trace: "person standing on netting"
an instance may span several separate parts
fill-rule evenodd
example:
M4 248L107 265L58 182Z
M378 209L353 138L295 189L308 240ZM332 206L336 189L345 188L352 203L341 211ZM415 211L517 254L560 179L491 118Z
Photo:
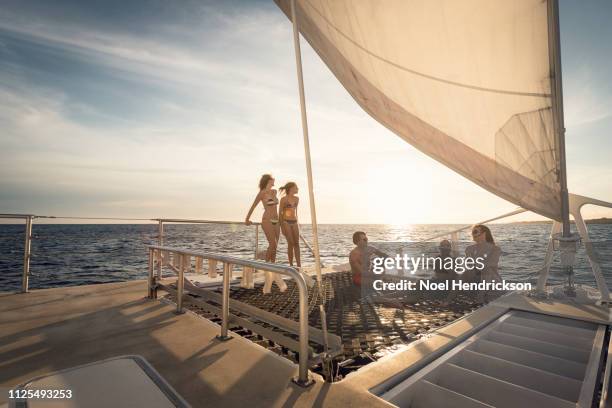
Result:
M300 198L296 196L299 190L295 182L289 182L278 189L286 194L280 199L279 212L279 218L282 232L287 242L288 252L288 258L290 266L294 266L294 257L297 268L301 268L300 239L300 234L297 214L297 210Z
M259 185L259 191L254 200L247 214L245 221L245 225L251 225L250 217L257 205L261 202L264 208L264 212L262 216L261 224L268 243L268 247L265 254L265 261L275 263L280 232L280 225L278 215L278 205L277 190L273 188L275 180L270 174L265 174L260 178ZM282 293L287 289L287 285L279 274L270 272L265 272L265 282L263 292L266 294L271 292L273 282L277 282L276 283Z

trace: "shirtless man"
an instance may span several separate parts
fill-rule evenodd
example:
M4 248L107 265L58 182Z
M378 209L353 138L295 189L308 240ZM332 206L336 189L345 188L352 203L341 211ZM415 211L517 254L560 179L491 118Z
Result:
M364 231L358 231L353 234L353 243L357 246L350 252L349 259L352 273L353 283L357 286L361 286L364 279L367 283L368 278L363 276L363 269L364 262L369 262L369 257L373 254L383 257L388 257L388 255L377 249L368 245L368 239Z
M379 303L388 306L398 308L403 308L403 303L393 299L388 299L383 295L376 293L371 285L371 276L368 276L369 271L366 269L364 277L364 265L369 265L369 260L372 255L376 255L380 257L389 257L389 255L371 246L368 246L368 239L364 231L358 231L353 234L353 241L356 246L349 254L349 260L351 268L353 282L355 290L361 292L360 297L369 296L369 299L375 303Z

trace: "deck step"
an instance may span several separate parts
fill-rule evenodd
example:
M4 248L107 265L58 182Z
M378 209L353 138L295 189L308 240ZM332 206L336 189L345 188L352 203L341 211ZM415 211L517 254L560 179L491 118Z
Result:
M531 351L581 363L587 363L590 356L590 350L580 350L555 344L551 342L546 342L493 330L486 335L484 339L495 342L523 349Z
M463 341L450 347L447 352L383 391L382 398L401 407L421 407L489 406L501 408L561 408L590 407L593 401L601 358L602 345L607 329L604 325L536 313L510 310L474 334L466 335Z
M437 385L474 399L499 408L533 407L544 408L575 408L575 403L501 380L450 363L442 365L438 374Z
M445 408L449 407L458 408L492 408L492 406L458 393L425 380L423 380L416 384L416 395L410 404L410 408ZM403 404L399 403L398 406L406 406Z
M501 380L563 399L574 402L578 401L580 390L583 382L563 376L512 362L470 350L465 350L452 362L456 365Z
M593 341L596 332L582 327L569 326L542 320L530 318L526 318L519 314L515 314L506 319L505 322L532 328L552 331L564 335L572 337L580 337Z
M469 347L470 350L520 364L546 371L563 376L581 381L584 377L587 365L540 353L533 352L523 349L481 339Z
M511 334L543 341L550 342L567 347L590 351L592 347L592 339L588 339L584 337L569 336L549 330L532 328L507 322L504 322L496 328L496 330Z
M589 331L594 333L597 330L598 324L581 320L573 319L568 317L554 316L542 313L537 313L517 310L513 311L513 316L534 321L555 324L564 327L572 327Z

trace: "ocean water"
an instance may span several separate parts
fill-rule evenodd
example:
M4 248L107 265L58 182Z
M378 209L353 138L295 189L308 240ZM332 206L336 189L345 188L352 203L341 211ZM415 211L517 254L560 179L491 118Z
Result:
M157 224L58 224L34 224L33 230L30 288L41 288L113 282L145 278L147 273L147 254L146 245L157 244ZM542 268L551 224L490 224L496 242L503 250L500 272L506 280L535 283L538 271ZM352 247L352 233L358 229L367 232L371 242L414 242L459 227L454 225L319 225L319 237L322 260L326 266L349 262L347 256ZM255 227L208 224L169 224L164 226L164 245L228 254L252 259L255 246ZM23 263L24 225L0 224L0 292L19 290ZM608 283L612 288L612 225L589 225L589 231ZM582 246L578 253L574 281L594 285L594 280ZM567 279L555 258L549 282L558 283ZM286 242L280 238L278 262L287 263ZM313 264L313 255L302 245L303 265ZM306 239L312 243L310 226L303 226L302 232ZM469 236L462 234L460 246L461 251L469 244ZM259 249L266 249L266 239L260 230ZM436 242L424 246L424 252L435 250Z

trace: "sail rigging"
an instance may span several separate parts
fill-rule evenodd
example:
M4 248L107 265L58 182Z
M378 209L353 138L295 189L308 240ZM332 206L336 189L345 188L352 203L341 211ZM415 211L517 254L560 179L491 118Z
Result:
M315 268L319 291L321 291L321 283L322 279L318 235L318 226L317 222L312 171L309 138L303 78L300 44L298 22L295 16L296 9L295 4L295 0L291 0L290 9L292 15L291 19L293 23L293 35L296 63L296 67L300 100L301 118L306 165L308 184L309 199L313 237L315 264Z
M351 95L365 111L403 139L426 154L491 192L526 209L559 221L563 220L561 176L563 166L560 99L553 65L558 54L551 54L555 31L549 31L550 11L548 2L540 0L513 2L484 0L388 1L383 8L377 0L349 1L301 0L295 2L298 27L301 33ZM291 0L274 0L283 12L291 19Z
M560 204L562 227L562 236L567 238L571 235L570 231L569 216L569 194L567 184L566 155L565 152L565 132L563 106L561 63L560 31L559 22L559 11L558 0L547 0L548 9L547 12L548 17L549 43L549 59L551 67L551 75L552 105L554 132L556 136L559 183L561 198Z

